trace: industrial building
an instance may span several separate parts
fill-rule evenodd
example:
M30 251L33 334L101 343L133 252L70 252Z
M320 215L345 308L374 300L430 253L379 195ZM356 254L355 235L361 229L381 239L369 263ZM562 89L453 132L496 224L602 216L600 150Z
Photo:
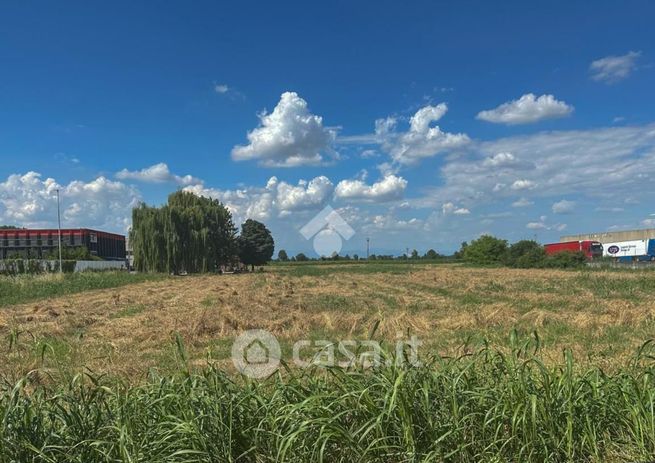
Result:
M655 229L642 229L638 230L617 231L596 233L571 235L560 236L560 242L581 241L585 241L589 240L593 241L597 241L603 244L636 240L646 240L655 238Z
M49 256L56 255L58 251L59 233L58 229L1 229L0 234L0 259L15 258L28 258L39 259ZM125 236L106 232L88 229L61 229L61 235L62 247L85 247L91 255L107 260L124 260L126 256L126 249Z

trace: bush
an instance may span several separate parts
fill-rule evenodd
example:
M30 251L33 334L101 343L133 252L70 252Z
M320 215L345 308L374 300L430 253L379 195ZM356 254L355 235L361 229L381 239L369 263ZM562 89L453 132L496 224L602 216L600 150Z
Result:
M507 241L488 235L484 235L476 240L474 240L467 246L463 248L463 257L465 261L476 264L484 265L497 264L505 262L508 249Z
M46 273L59 272L59 264L57 260L41 260L19 259L8 260L0 261L0 275L8 276L25 275L34 275ZM62 266L64 273L70 273L74 272L77 260L62 260Z
M543 246L532 240L521 240L511 245L508 250L506 264L512 267L521 268L532 268L543 267L546 256Z
M307 256L303 253L300 253L295 256L295 260L299 262L305 262L309 260Z
M565 251L545 257L544 266L550 268L578 268L583 266L587 263L587 259L584 253L579 251L573 252Z

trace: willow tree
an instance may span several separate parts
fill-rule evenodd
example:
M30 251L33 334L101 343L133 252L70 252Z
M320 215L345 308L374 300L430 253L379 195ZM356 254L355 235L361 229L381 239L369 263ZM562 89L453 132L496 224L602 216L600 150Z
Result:
M229 262L236 253L235 242L236 229L233 224L230 212L217 200L198 196L189 192L180 191L170 195L167 204L161 207L150 207L143 204L133 210L130 238L134 255L134 267L140 271L177 273L182 272L196 273L216 270L222 264Z

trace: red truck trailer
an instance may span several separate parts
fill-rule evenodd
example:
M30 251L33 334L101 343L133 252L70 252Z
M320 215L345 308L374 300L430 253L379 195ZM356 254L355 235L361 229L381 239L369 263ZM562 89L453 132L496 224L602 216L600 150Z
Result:
M546 254L551 255L563 252L583 252L589 260L602 257L603 253L603 245L599 242L586 240L588 241L573 241L557 243L547 244L544 247Z

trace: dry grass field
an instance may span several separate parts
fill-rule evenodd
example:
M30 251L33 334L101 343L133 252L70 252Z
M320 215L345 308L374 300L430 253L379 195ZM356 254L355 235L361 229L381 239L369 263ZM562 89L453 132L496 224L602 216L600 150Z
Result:
M417 335L424 343L421 354L461 355L477 349L486 339L496 346L507 346L513 329L526 338L537 330L544 359L561 362L563 348L571 348L577 361L611 369L624 363L643 342L655 336L655 272L627 272L483 269L446 265L370 264L278 265L256 274L173 277L114 288L95 290L0 308L0 331L5 340L0 349L3 379L13 381L36 369L44 382L51 375L90 371L136 382L143 380L151 369L165 373L179 369L181 360L175 340L178 333L183 341L190 365L201 368L209 361L230 370L230 349L233 338L244 329L264 328L277 335L286 353L297 339L365 339L379 320L375 338L392 342L399 333Z

